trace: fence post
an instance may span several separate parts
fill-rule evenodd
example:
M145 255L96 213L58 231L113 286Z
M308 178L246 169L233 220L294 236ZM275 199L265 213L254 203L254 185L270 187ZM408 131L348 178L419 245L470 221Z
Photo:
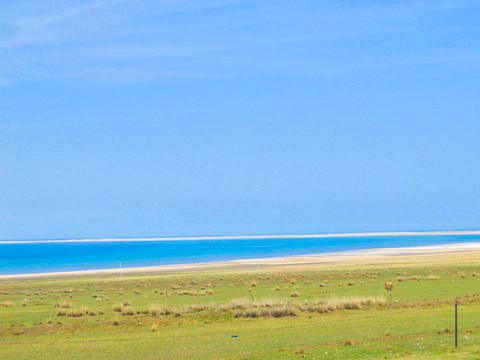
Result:
M455 302L455 347L457 347L457 336L458 332L457 323L457 302Z

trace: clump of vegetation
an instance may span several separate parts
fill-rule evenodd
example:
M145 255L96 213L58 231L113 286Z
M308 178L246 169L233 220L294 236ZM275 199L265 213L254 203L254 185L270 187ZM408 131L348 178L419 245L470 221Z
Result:
M257 309L247 309L249 310L237 311L234 316L237 318L241 317L246 318L255 318L261 316L260 311Z
M187 312L195 313L197 312L201 312L207 310L215 310L218 308L217 305L213 304L208 304L210 305L204 304L192 304L187 306L183 309Z
M441 278L435 275L428 275L430 276L426 276L425 279L426 280L432 281L433 280L438 280Z
M256 308L244 310L237 310L234 315L235 318L254 318L262 316L282 317L291 316L296 316L297 314L295 307L291 306L281 306L283 307L267 308Z
M123 310L123 306L122 304L118 304L118 305L113 306L113 311L116 312L122 312Z
M290 296L293 297L298 297L301 295L297 292L295 291L291 293Z
M57 308L70 308L72 307L72 303L67 301L64 301L60 303L55 303L54 307Z
M4 307L15 307L15 303L11 301L4 301L3 304Z
M301 306L301 310L305 311L314 312L324 313L329 312L340 310L359 310L363 306L372 306L376 305L383 306L386 302L383 297L372 298L374 297L352 297L350 298L328 298L311 301L307 301Z
M67 310L61 309L57 311L57 316L76 317L80 317L88 315L90 316L94 316L96 315L95 311L91 310L87 308L83 307L83 308Z
M137 314L141 314L154 316L167 315L173 315L180 316L181 313L177 308L173 307L161 306L155 305L151 305L146 308L138 311L137 310Z
M183 296L187 295L188 296L196 296L199 294L194 290L185 290L183 291L176 291L177 295Z
M132 309L125 309L121 312L122 316L131 316L135 315L135 311Z

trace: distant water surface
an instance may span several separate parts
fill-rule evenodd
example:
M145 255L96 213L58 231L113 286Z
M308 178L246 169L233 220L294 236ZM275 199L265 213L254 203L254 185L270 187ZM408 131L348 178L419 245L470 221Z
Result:
M96 242L74 242L54 243L44 242L25 244L0 244L0 275L10 274L35 273L115 268L128 267L213 262L243 259L250 259L312 254L364 249L400 247L471 242L480 242L480 235L427 235L373 236L314 238L279 238L257 239L199 240L166 241Z

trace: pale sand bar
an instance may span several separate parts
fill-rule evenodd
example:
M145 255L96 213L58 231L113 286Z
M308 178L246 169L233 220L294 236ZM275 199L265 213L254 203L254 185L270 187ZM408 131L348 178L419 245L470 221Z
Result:
M208 263L204 263L124 268L75 271L28 274L0 275L0 280L28 279L58 277L101 275L139 274L187 271L207 271L264 268L277 268L302 265L306 266L323 265L328 266L348 265L369 266L383 264L401 264L427 262L437 262L448 263L467 262L479 264L480 260L480 243L460 243L456 244L436 245L396 248L389 248L371 249L297 256L256 259L250 259Z
M0 244L19 244L42 243L52 243L105 242L109 242L162 241L180 241L203 240L230 240L253 239L258 239L313 238L351 237L391 236L434 236L457 235L480 235L480 230L472 231L435 231L413 232L376 232L354 233L311 234L269 235L255 235L215 236L191 237L167 237L145 238L113 238L91 239L76 239L54 240L0 240Z

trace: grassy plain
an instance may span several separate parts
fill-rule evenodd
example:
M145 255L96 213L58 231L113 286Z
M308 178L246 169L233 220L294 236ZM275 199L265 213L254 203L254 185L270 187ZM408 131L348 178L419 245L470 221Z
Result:
M317 265L277 266L266 268L128 275L121 278L114 276L69 277L45 279L0 281L0 359L288 359L300 358L327 359L480 359L480 251L466 253L397 257ZM459 302L459 348L453 347L453 303ZM389 292L384 289L387 282L393 283L393 290Z

